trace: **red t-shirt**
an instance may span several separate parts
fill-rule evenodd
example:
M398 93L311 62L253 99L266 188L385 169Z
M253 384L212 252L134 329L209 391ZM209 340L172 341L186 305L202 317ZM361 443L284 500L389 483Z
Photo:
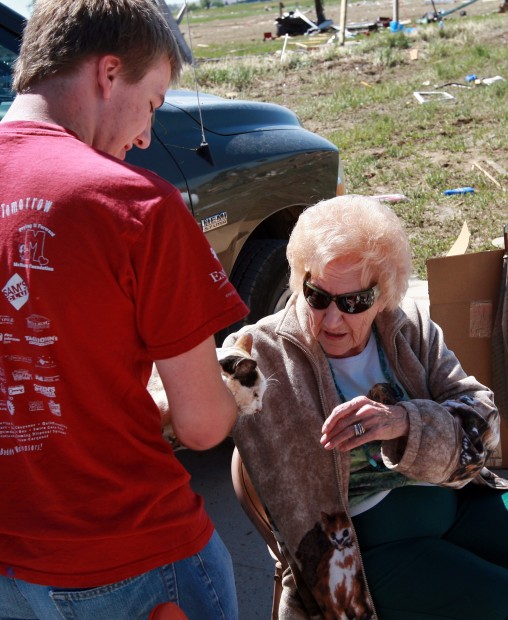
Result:
M216 256L176 190L157 175L129 165L89 147L61 127L25 122L0 124L0 475L2 493L0 515L0 573L40 584L68 587L89 587L114 582L194 554L206 544L214 528L204 510L202 499L189 488L189 476L160 435L160 414L146 389L152 361L181 354L245 315L247 309L228 280Z

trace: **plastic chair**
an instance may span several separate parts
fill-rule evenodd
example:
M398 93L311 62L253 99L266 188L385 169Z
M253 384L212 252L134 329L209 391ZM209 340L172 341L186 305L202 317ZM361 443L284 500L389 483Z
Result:
M187 620L187 617L183 611L174 603L169 602L160 604L153 609L150 615L148 620Z
M278 546L265 510L252 484L251 480L238 451L236 447L233 451L231 467L232 479L233 485L237 498L247 515L263 538L275 563L274 584L272 607L272 620L277 620L280 600L282 592L282 575L288 565Z

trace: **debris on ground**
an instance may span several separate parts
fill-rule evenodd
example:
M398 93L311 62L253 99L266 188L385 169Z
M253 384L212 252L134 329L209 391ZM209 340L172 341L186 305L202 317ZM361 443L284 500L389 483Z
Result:
M431 0L434 11L426 13L418 22L422 24L426 24L434 22L438 22L442 23L443 18L459 10L461 16L466 16L467 12L462 9L467 6L473 4L479 0L468 0L460 5L449 10L448 11L436 10L436 8L433 0Z
M504 81L503 77L498 75L492 78L486 78L480 79L474 74L470 74L465 77L466 84L454 81L438 85L433 85L434 90L430 91L416 91L413 94L420 104L422 104L439 101L450 101L456 98L448 92L440 90L446 87L453 87L465 89L472 89L482 85L490 85L499 81ZM431 83L428 81L423 84L427 86Z
M395 193L397 194L388 194L374 195L373 197L382 202L385 202L394 203L408 200L408 197L403 194L399 194Z
M447 83L440 85L435 85L434 87L435 89L439 89L447 87L452 86L460 88L471 89L472 87L461 83L459 82L447 82Z
M496 174L502 177L506 177L508 181L508 171L506 170L496 162L489 159L477 159L472 162L472 170L477 169L485 176L491 181L499 188L503 191L506 191L506 187L496 178Z
M332 28L336 30L332 20L326 20L320 23L316 23L311 20L299 9L295 9L294 11L290 11L281 15L275 19L277 36L282 36L286 35L293 36L309 35L314 33L325 32Z
M279 1L279 17L275 18L276 34L264 32L263 41L272 40L279 37L289 37L308 36L314 39L311 45L304 42L291 43L303 51L309 51L321 46L336 43L339 39L342 44L345 38L353 39L358 35L368 36L381 30L387 30L391 33L400 33L409 34L416 29L411 23L423 23L438 22L439 27L443 26L443 18L479 0L467 0L458 6L446 11L436 11L435 0L428 0L432 5L434 11L424 15L422 19L414 21L408 20L397 21L385 16L380 16L376 20L360 22L353 22L343 25L343 33L339 27L334 25L333 20L324 19L320 22L316 22L309 18L306 13L297 8L283 13L284 3ZM480 79L474 74L466 75L466 81L470 86L456 82L450 82L434 88L439 89L449 86L467 88L480 84L490 85L496 81L505 80L502 76ZM428 96L434 96L432 99L455 99L451 94L441 93L427 92L421 93L414 93L420 103L426 103L431 100ZM410 59L416 61L419 57L419 49L410 50ZM324 40L320 39L327 33L333 34ZM288 43L287 38L284 43L283 56ZM465 11L461 10L460 14L465 16ZM508 6L508 0L504 0L504 4Z
M463 187L445 190L443 191L443 195L449 196L452 195L457 195L474 193L475 191L473 187L468 186L464 187Z
M437 101L441 101L452 100L456 98L454 96L444 91L418 91L413 93L416 99L422 104Z
M481 80L481 83L486 85L490 85L498 81L504 81L504 78L501 76L497 75L497 76L490 78L485 78Z

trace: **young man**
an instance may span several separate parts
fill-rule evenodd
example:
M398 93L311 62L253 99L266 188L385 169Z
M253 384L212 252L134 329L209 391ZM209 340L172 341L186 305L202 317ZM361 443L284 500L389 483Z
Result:
M0 513L0 618L101 620L145 618L158 603L174 600L192 620L236 619L237 608L231 560L204 509L202 499L190 491L189 476L160 435L160 414L145 388L154 359L167 391L175 432L189 448L208 449L226 438L237 416L236 404L221 378L212 334L245 316L247 309L228 281L210 277L222 268L177 191L157 175L122 162L128 149L149 146L152 113L163 103L166 89L179 75L181 63L172 34L153 0L38 0L26 28L14 78L16 98L0 126L0 324L0 477L2 481L2 509Z

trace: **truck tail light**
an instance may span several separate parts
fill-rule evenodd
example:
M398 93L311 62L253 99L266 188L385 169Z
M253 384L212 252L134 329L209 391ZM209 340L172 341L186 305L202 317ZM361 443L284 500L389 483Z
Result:
M344 175L342 160L343 159L339 158L338 173L336 192L337 197L338 196L343 195L346 193L346 189Z

